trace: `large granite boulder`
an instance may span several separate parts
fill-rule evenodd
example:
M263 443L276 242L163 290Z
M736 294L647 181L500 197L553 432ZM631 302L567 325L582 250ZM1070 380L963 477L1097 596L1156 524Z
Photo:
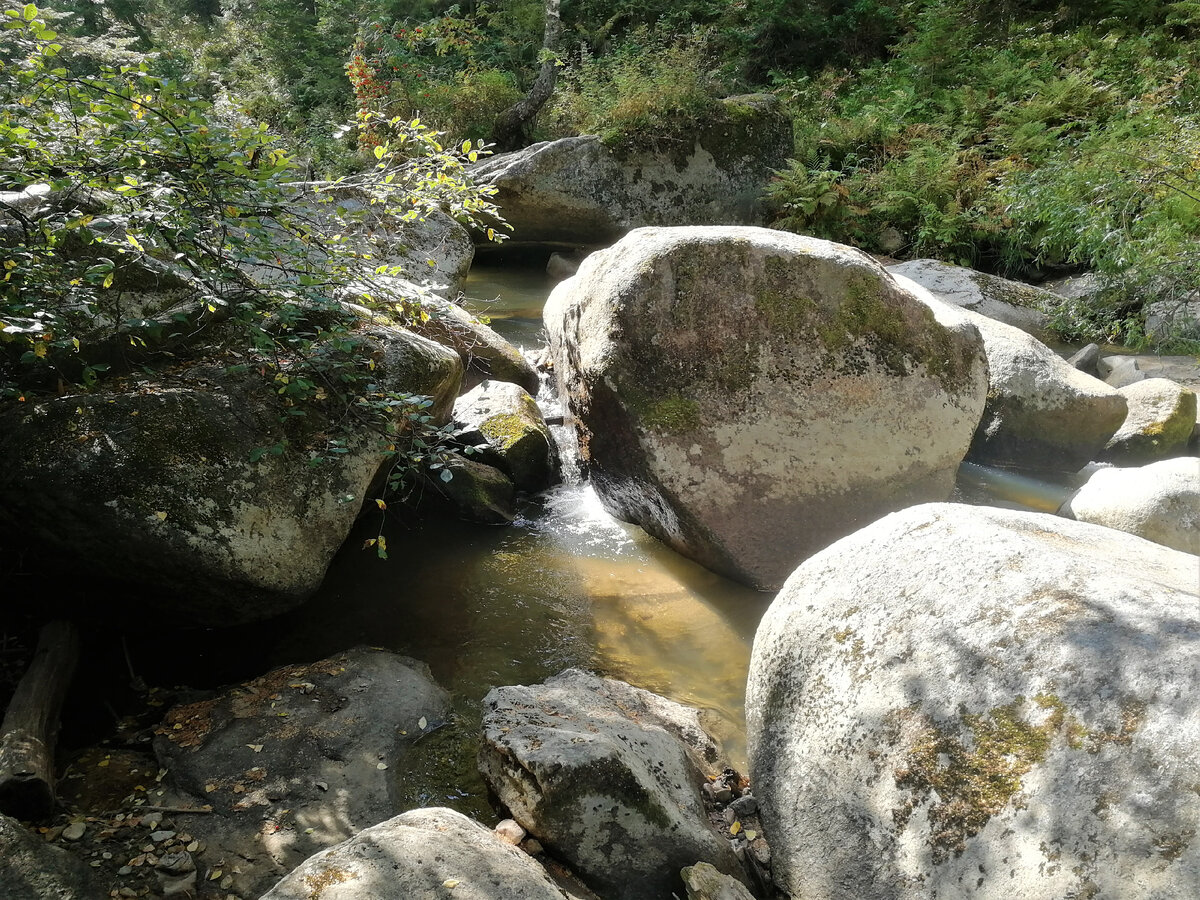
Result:
M1120 388L1119 392L1127 401L1128 411L1125 421L1097 456L1100 460L1134 465L1171 457L1185 452L1197 420L1197 401L1195 392L1164 378L1148 378Z
M7 900L98 900L103 894L86 865L80 858L28 831L16 820L0 815L0 895Z
M1020 329L1041 340L1048 336L1048 311L1054 310L1060 302L1060 297L1048 290L977 271L969 268L951 265L932 259L919 259L891 265L888 270L895 275L902 275L925 287L938 299Z
M1186 900L1200 887L1200 667L1200 606L1197 602L1197 558L1130 535L1045 514L932 503L893 514L828 548L798 568L769 609L756 635L746 695L752 778L777 882L790 896L854 900L926 900L931 897L1043 900L1096 897Z
M327 454L331 424L316 405L303 416L291 416L273 385L257 373L232 374L220 358L179 365L168 378L140 376L108 381L93 392L9 405L0 411L0 532L37 539L87 571L143 586L163 614L209 624L230 624L268 617L299 604L317 589L335 552L342 544L386 459L383 441L370 430L348 436L343 452L313 466L313 457ZM368 324L360 331L383 388L433 396L431 416L446 422L461 380L461 364L453 351L400 329Z
M212 811L205 815L174 814L175 822L207 845L206 859L238 858L239 866L231 871L233 887L243 896L256 896L311 855L397 814L395 768L402 755L422 752L418 740L445 723L450 713L450 696L432 680L427 665L386 651L357 649L309 664L282 667L209 699L174 708L167 713L154 745L160 764L170 773L163 805L183 809L207 806Z
M560 888L534 859L499 838L495 833L457 812L442 807L412 810L366 830L347 841L313 856L266 893L260 900L430 900L441 897L456 900L573 900L573 895Z
M728 841L708 821L700 789L707 775L719 771L717 748L700 723L697 711L620 682L601 678L576 670L567 670L539 685L502 687L492 690L484 700L484 742L480 752L480 771L514 818L606 900L660 900L682 890L679 870L698 861L708 861L724 873L747 878Z
M988 384L979 333L945 304L926 305L894 281L881 266L856 249L757 227L637 229L612 248L595 253L550 295L545 314L560 390L570 403L593 482L610 513L637 524L684 555L716 571L761 589L775 589L802 558L887 512L915 503L946 499L983 407Z
M665 149L607 145L599 136L580 136L535 144L522 150L490 157L472 169L474 180L497 188L494 200L513 229L511 242L575 245L607 245L632 228L647 225L762 224L764 215L762 197L773 172L784 167L793 147L791 125L773 96L760 94L728 98L694 136L694 143Z
M1200 458L1184 456L1139 467L1123 468L1097 468L1088 479L1062 506L1058 513L1066 517L1124 531L1172 548L1194 554L1200 554ZM1196 585L1200 591L1200 573Z
M969 459L977 463L999 467L1074 473L1094 459L1123 422L1126 414L1126 400L1114 389L1070 365L1042 343L1021 330L963 308L952 311L965 322L976 326L983 338L989 373L988 403L971 444ZM926 301L944 307L931 292L904 276L896 275L897 280Z

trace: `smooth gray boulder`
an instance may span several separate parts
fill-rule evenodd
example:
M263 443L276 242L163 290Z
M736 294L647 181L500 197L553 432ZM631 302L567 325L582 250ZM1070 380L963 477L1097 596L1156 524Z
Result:
M160 615L214 625L228 625L277 615L311 597L350 530L387 458L382 437L368 429L347 435L344 454L328 454L333 424L316 403L302 416L291 416L272 382L256 373L230 374L222 358L179 367L168 380L139 375L103 383L96 391L7 406L0 415L0 531L35 538L88 572L145 586ZM382 388L434 397L429 413L439 422L447 421L461 378L461 364L454 352L403 330L365 324L360 332ZM315 466L312 457L329 455Z
M467 444L479 446L478 461L497 467L511 478L518 489L536 491L547 487L557 476L559 467L556 444L534 399L521 387L507 382L486 380L459 399L454 408L454 420L460 429L460 439Z
M174 814L175 823L208 844L207 858L239 858L238 871L230 870L236 890L244 896L256 896L308 857L396 814L394 770L402 755L421 752L420 739L446 722L450 714L450 695L433 681L425 664L390 652L358 648L311 664L282 667L206 700L171 709L154 742L160 764L169 771L169 792L161 805L183 808L207 805L213 810L207 815Z
M1148 376L1141 370L1139 358L1131 356L1102 356L1097 361L1097 373L1108 385L1119 389L1143 380Z
M791 896L852 900L926 900L931 897L1040 900L1082 897L1188 900L1200 885L1200 653L1200 571L1196 557L1124 533L1044 514L931 503L890 515L814 556L797 569L766 613L755 638L746 696L751 775L778 885Z
M7 900L96 900L104 895L83 860L67 851L46 842L43 838L28 831L16 820L0 814L0 895Z
M1195 392L1164 378L1148 378L1118 389L1129 405L1125 421L1096 458L1118 464L1135 465L1175 456L1185 452L1197 421L1197 401Z
M559 887L533 858L500 839L490 830L452 809L427 808L410 811L374 826L347 841L311 857L262 896L261 900L386 900L420 900L442 898L457 900L574 900L574 896Z
M694 143L665 150L607 144L597 135L570 137L491 157L471 169L475 182L496 187L495 201L512 228L511 244L606 245L638 225L761 224L764 220L763 193L775 170L784 168L793 148L791 125L776 99L767 93L728 98L695 132Z
M1094 459L1125 419L1127 402L1116 390L1070 365L1038 340L1023 331L962 308L951 311L980 330L988 362L989 386L986 407L970 446L969 460L986 465L1072 474ZM925 301L944 307L930 292L899 274L895 278Z
M1049 337L1047 312L1056 308L1060 301L1059 296L1042 288L931 259L918 259L887 266L891 274L904 276L928 289L939 300L1015 327L1041 340Z
M427 298L422 305L429 318L413 326L414 331L454 350L458 353L465 367L463 390L470 390L484 380L506 381L519 385L532 395L536 395L540 387L540 380L536 370L515 346L458 304L436 298Z
M1200 457L1184 456L1139 467L1125 468L1097 468L1083 485L1061 507L1059 515L1127 532L1175 549L1200 555Z
M754 227L639 228L612 248L589 255L577 275L556 287L544 311L560 392L569 403L593 484L608 510L712 570L761 589L776 589L800 559L883 514L917 502L946 498L984 406L987 379L982 341L960 311L943 304L928 306L902 287L877 263L858 250L811 238Z
M480 753L480 769L491 788L517 821L606 900L659 900L681 890L680 869L701 859L740 879L747 878L728 842L708 821L700 790L707 774L719 771L717 748L700 723L697 711L628 685L571 669L534 686L510 686L493 689L484 700L484 741Z

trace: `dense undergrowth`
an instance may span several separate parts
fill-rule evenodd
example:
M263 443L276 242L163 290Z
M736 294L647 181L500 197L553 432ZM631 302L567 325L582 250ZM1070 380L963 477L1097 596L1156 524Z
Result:
M533 125L532 140L594 132L617 144L688 135L713 114L718 97L750 91L774 90L795 119L795 157L771 188L775 227L810 233L903 259L928 256L1033 280L1061 273L1096 271L1104 290L1054 310L1062 337L1144 342L1144 305L1155 300L1186 300L1200 282L1200 0L737 0L562 0L563 40L552 52L542 50L543 1L321 0L296 5L277 0L127 0L106 4L59 0L57 27L150 63L156 75L188 75L221 107L267 124L306 161L311 178L354 172L371 148L371 134L347 127L357 108L420 121L457 139L488 140L499 114L524 95L548 55L558 63L558 86Z

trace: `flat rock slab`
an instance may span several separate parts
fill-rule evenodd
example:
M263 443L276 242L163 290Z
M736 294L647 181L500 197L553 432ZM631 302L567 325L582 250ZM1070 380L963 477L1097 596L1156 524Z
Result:
M1196 557L1116 531L1043 514L932 503L888 516L811 558L795 572L768 611L756 635L747 695L751 774L778 884L794 897L864 900L927 900L931 897L1040 900L1086 897L1188 900L1200 885L1200 644L1200 568Z
M441 900L574 900L573 896L555 884L542 867L528 855L500 839L492 831L457 812L442 808L413 810L367 829L349 840L311 857L264 895L260 900Z
M575 276L557 286L546 305L545 318L561 392L570 404L593 483L607 509L716 572L763 590L775 590L805 556L888 512L918 502L946 499L986 402L987 378L982 341L964 313L945 304L927 305L861 251L816 239L758 228L638 228L612 248L589 255Z
M727 839L709 824L700 791L706 774L717 769L718 750L699 722L698 712L627 684L568 669L541 685L496 687L485 699L480 770L513 817L557 857L565 860L583 881L608 900L660 900L682 890L679 874L681 867L703 860L741 879L747 878Z
M246 896L255 896L310 855L396 814L392 773L397 761L421 736L443 724L449 714L449 695L431 679L427 665L386 651L357 649L312 664L282 667L209 700L170 709L155 741L155 752L169 773L173 794L164 805L184 807L204 805L211 807L211 815L176 815L174 820L209 845L209 855L241 858L235 887Z

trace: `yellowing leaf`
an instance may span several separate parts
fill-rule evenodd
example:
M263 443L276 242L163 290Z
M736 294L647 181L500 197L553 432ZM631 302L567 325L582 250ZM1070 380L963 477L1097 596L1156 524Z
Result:
M446 879L443 883L443 887L448 889L452 889L456 887L460 882L459 880L455 879Z
M381 159L384 155L385 151L383 146L377 145L374 150L374 154L377 159Z
M758 836L756 830L747 830L745 834L747 841L754 841Z
M133 234L127 234L126 237L128 243L139 251L144 252L144 248Z
M260 744L247 744L246 746L254 752L259 754L263 749L264 745Z
M375 502L380 510L386 510L387 506L386 502L382 499L376 498Z
M418 722L418 727L423 730L427 727L427 720L425 717L421 717Z
M168 517L168 513L164 511L156 511L154 514L156 518L160 521L164 521Z
M741 832L742 828L740 821L735 821L729 830L731 834L736 835Z

